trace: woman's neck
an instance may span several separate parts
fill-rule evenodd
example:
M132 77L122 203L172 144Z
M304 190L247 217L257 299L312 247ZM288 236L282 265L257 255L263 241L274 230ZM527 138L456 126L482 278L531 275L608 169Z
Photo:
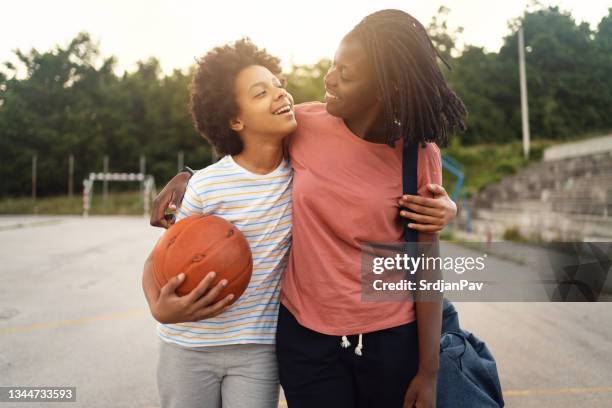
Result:
M232 156L235 162L252 173L264 175L274 171L280 164L283 158L283 145L277 141L272 141L268 143L253 143L251 144L245 143L243 150L241 153Z
M381 129L383 129L380 111L379 109L374 109L369 112L356 118L345 118L343 119L346 125L354 134L363 139L373 143L386 143L387 137Z

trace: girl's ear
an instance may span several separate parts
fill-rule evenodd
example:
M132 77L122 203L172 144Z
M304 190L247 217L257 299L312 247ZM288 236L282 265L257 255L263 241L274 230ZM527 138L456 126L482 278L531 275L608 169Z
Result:
M233 131L238 132L242 131L244 128L244 123L237 118L235 118L230 120L230 127Z

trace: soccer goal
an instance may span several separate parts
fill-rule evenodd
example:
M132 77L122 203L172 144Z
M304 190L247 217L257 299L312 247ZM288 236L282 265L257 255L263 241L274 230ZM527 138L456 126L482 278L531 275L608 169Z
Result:
M157 194L153 176L140 173L90 173L88 178L83 180L83 216L88 217L91 206L95 181L112 182L137 182L142 183L143 203L143 212L145 217L149 216L151 202Z

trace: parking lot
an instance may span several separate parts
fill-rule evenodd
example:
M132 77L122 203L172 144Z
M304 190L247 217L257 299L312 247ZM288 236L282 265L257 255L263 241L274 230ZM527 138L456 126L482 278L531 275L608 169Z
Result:
M158 407L155 377L157 339L154 320L149 316L140 281L143 261L161 232L149 226L147 220L137 217L11 217L0 217L0 386L74 386L77 390L77 402L27 406L108 407ZM612 303L457 303L463 325L486 341L497 360L508 407L545 407L612 406ZM8 406L23 407L24 404L0 403L0 407ZM281 396L281 406L287 405Z

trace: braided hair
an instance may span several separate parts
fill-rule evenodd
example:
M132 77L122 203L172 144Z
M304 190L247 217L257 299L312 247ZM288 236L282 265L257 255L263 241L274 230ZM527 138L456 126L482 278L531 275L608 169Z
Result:
M365 49L366 55L375 72L379 93L383 107L382 114L383 130L387 136L387 144L392 145L400 138L413 142L433 142L441 146L446 146L450 135L457 130L464 131L467 110L460 98L450 89L437 64L437 57L450 69L449 65L438 53L422 24L409 14L400 10L382 10L367 16L350 31L345 38L357 39Z

